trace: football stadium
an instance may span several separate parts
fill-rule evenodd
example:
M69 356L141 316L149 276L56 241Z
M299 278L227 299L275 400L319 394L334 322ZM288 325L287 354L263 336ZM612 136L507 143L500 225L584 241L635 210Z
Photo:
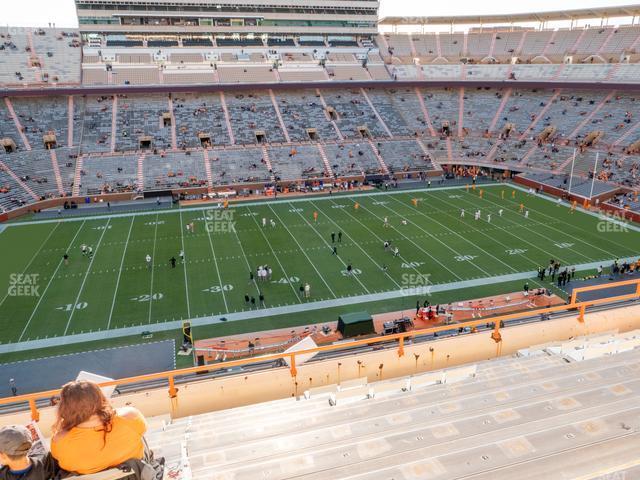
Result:
M383 15L391 6L373 0L227 0L75 0L76 28L0 26L0 480L81 477L96 479L323 479L436 480L453 479L640 479L640 472L640 140L640 4L529 12L434 16L426 3L413 16Z

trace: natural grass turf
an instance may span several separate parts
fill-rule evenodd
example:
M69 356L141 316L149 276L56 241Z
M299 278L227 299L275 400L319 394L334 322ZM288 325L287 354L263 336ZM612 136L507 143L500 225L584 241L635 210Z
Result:
M602 228L602 220L580 212L570 214L568 208L518 190L515 199L511 199L512 186L483 186L484 198L464 188L370 195L325 197L230 207L229 218L208 211L189 209L126 217L97 217L86 220L11 226L0 234L0 251L4 252L0 270L0 325L2 343L220 314L245 310L244 293L257 298L259 290L264 293L267 306L299 304L298 286L302 281L311 284L312 300L344 298L344 309L366 309L361 305L349 307L348 297L409 287L415 273L429 275L431 283L446 283L511 273L531 271L555 258L567 265L601 261L605 265L615 258L637 255L640 234L632 229ZM336 312L318 311L272 319L255 319L201 328L207 336L318 321L334 319ZM6 296L12 274L38 273L39 296ZM273 269L272 282L250 284L248 271L266 263ZM337 256L331 256L331 232L344 232ZM169 259L184 249L187 263L171 270ZM399 248L399 259L384 251L382 241L389 240ZM93 260L81 256L81 244L92 245L95 253ZM349 277L343 273L349 262L360 274ZM262 217L275 220L276 228L261 226ZM530 212L527 220L517 209L521 201ZM196 233L188 234L183 226L194 221ZM474 291L457 292L465 299L478 296ZM152 270L145 266L146 253L154 258ZM71 255L68 267L61 262L64 251ZM474 209L482 210L482 220L473 220ZM234 222L235 231L228 231L228 222ZM213 225L214 231L207 233L206 223ZM314 210L319 214L317 223L312 219ZM388 218L390 227L383 226L384 216ZM417 208L412 203L412 198L420 199ZM463 220L459 214L464 207L466 214ZM381 302L390 306L397 302Z

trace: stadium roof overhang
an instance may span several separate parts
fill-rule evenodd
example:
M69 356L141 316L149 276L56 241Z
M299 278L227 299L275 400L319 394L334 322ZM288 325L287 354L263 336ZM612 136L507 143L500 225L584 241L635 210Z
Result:
M382 18L379 22L380 25L439 25L462 24L504 24L532 22L567 21L575 20L629 17L640 16L640 4L623 6L591 8L530 13L483 15L453 16L391 16Z

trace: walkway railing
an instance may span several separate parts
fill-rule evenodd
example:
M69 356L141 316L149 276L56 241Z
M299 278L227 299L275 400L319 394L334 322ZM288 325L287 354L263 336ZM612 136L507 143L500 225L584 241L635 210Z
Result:
M553 313L577 311L577 322L583 322L587 307L640 299L640 279L623 281L575 288L568 303L551 307L527 310L515 313L477 319L469 321L433 327L401 333L350 341L287 353L277 353L176 370L160 372L119 379L99 384L101 387L118 386L161 380L168 381L168 396L172 399L178 398L179 392L176 386L176 378L187 375L245 366L259 362L277 361L286 359L292 376L297 376L296 360L298 356L343 350L397 341L397 353L399 357L404 356L405 342L414 338L467 327L475 334L478 326L490 324L493 331L490 338L497 344L499 356L502 342L501 330L505 327L505 322ZM39 411L36 403L38 400L49 399L60 394L60 389L45 391L0 399L0 406L25 402L29 404L32 420L39 420ZM632 293L582 301L577 301L579 293L618 288L629 286L635 286Z

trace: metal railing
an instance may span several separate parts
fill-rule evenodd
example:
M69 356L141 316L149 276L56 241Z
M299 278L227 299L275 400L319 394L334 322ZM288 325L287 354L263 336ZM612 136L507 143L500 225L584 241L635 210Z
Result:
M586 309L590 307L640 299L640 279L623 281L575 288L568 303L550 307L535 309L528 309L524 311L492 317L487 317L458 323L438 326L406 332L356 340L291 352L283 352L170 371L166 371L136 376L100 383L100 387L121 386L161 380L168 382L168 397L175 400L179 394L175 377L245 366L258 363L283 360L287 360L291 375L295 377L297 373L296 356L353 349L366 346L370 347L397 340L397 353L399 357L404 356L405 343L417 337L445 332L455 329L469 329L474 334L480 326L492 325L491 339L497 344L499 356L502 338L501 331L506 322L534 316L545 316L552 313L578 311L577 322L583 322ZM32 419L38 421L40 416L37 401L51 398L60 394L60 389L55 389L0 399L0 406L22 403L28 403ZM618 288L626 286L635 286L634 292L625 294L577 302L579 293Z

